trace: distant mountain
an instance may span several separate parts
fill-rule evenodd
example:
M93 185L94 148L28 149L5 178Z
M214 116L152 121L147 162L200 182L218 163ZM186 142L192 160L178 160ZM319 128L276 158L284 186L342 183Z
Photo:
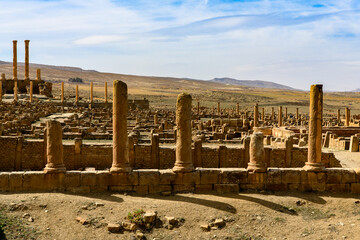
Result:
M352 92L360 92L360 88L356 89L351 91Z
M208 81L219 83L231 85L245 86L249 87L266 88L280 89L291 90L297 90L295 89L285 85L283 85L268 81L254 80L239 80L231 78L215 78L211 80Z

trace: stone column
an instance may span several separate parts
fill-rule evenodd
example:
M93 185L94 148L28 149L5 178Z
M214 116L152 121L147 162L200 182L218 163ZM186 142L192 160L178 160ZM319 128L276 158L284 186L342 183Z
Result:
M128 104L128 98L127 85L123 82L116 79L113 83L113 159L112 166L109 172L128 172L132 170L129 165L128 144L127 124Z
M261 132L256 132L251 135L250 144L250 152L249 150L250 157L250 161L248 164L247 170L253 172L266 172L265 159L265 154L263 140L263 133Z
M65 172L66 170L63 160L63 154L62 133L63 135L62 128L60 122L53 120L49 120L46 124L46 145L47 163L44 169L44 172L47 173L61 172Z
M310 94L309 122L308 150L308 159L303 168L307 171L321 171L325 169L321 161L322 143L322 128L323 96L322 85L311 85Z
M76 94L75 103L78 104L79 100L79 92L78 85L76 85Z
M28 80L30 79L29 76L29 44L30 40L24 40L25 44L25 75L24 80Z
M17 40L13 40L13 80L16 81L18 80L17 73Z
M285 119L289 118L288 117L288 114L287 107L285 107Z
M30 81L30 86L29 93L30 97L29 101L32 102L33 102L33 81Z
M259 116L258 111L258 105L256 102L256 105L254 107L254 127L258 127L258 114Z
M176 107L176 120L177 130L176 153L176 158L175 165L173 168L173 172L190 172L194 170L192 159L192 149L191 145L192 143L191 120L191 106L192 99L189 94L182 93L178 95Z
M5 81L6 80L5 75L5 73L2 73L1 76L1 81Z
M296 120L299 120L299 108L296 108Z
M1 79L0 82L0 103L2 100L2 95L3 97L2 88L3 79Z
M262 110L262 121L265 121L265 111L263 107Z
M105 82L105 87L104 85L105 90L104 88L105 101L106 105L108 102L107 89L107 82Z
M350 124L350 109L346 107L345 110L345 126L349 126Z
M279 107L278 120L278 127L281 127L282 125L282 106Z
M239 103L237 103L236 114L239 115L240 115L240 110Z
M158 123L158 117L156 112L154 115L154 125L157 125Z
M340 109L338 109L337 114L337 119L338 123L341 123L341 114L340 116L341 112L340 114Z
M218 115L222 114L221 113L220 106L220 102L218 102L218 108L217 106Z
M150 157L151 164L151 168L155 169L159 169L159 134L151 134L151 159Z
M271 119L274 120L275 118L274 107L272 107Z
M63 105L64 101L64 82L61 82L61 102Z
M93 101L93 82L91 82L90 85L90 102L92 105Z
M14 90L13 88L14 94L14 101L18 101L18 83L17 79L15 80L14 81Z
M37 69L37 75L36 80L40 81L41 79L41 69Z

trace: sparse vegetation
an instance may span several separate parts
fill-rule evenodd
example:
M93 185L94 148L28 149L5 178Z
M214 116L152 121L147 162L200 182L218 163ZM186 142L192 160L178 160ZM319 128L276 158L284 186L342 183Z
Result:
M145 224L144 217L145 211L142 209L138 209L131 213L131 212L128 213L127 218L130 222L136 224L138 226L144 226Z
M74 77L76 78L69 78L68 81L70 82L83 83L83 79L78 77Z

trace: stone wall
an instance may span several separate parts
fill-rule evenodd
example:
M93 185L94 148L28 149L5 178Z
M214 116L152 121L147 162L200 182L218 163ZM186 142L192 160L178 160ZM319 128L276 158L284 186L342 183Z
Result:
M8 137L2 136L0 139L0 171L42 170L46 164L44 140L25 140L21 137ZM111 168L112 158L112 145L108 144L97 144L93 145L87 144L80 144L80 148L77 153L75 149L75 144L71 143L63 144L64 163L67 170L75 170L88 168L103 169ZM214 168L232 168L247 167L248 159L245 155L249 152L241 145L228 147L224 145L219 145L212 147L201 147L199 151L199 159L195 158L196 162L195 167ZM139 144L134 146L134 155L130 161L134 169L169 169L173 167L175 162L175 146L164 146L154 147L150 144ZM286 163L286 148L279 148L265 147L265 159L268 167L303 167L307 159L307 148L299 148L293 147L291 151L291 159L289 163ZM339 162L332 153L322 153L322 161L326 167L341 167ZM152 154L153 149L158 149L158 154ZM193 155L195 153L193 147Z
M171 170L134 170L128 173L111 173L108 171L67 171L64 173L45 173L42 171L37 171L27 172L23 171L13 172L0 172L0 191L64 191L82 193L100 191L107 191L134 192L142 194L168 192L194 192L198 193L215 192L221 193L232 192L237 192L244 190L296 191L343 192L360 193L360 169L336 168L329 168L321 172L308 172L301 168L268 168L265 173L252 173L243 168L219 168L213 169L197 168L196 171L185 173L175 173Z

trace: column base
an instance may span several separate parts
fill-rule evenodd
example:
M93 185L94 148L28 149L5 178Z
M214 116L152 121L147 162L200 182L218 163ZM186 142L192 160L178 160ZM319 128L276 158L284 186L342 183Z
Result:
M304 167L302 168L306 171L318 172L325 171L325 168L323 163L316 163L306 162Z
M131 167L123 166L125 167L112 166L110 169L110 173L122 173L131 172L132 168L131 170Z
M267 171L267 169L265 165L266 164L253 163L249 162L248 164L247 171L253 172L262 173Z
M186 166L188 167L184 166L174 166L172 169L173 172L192 172L194 171L194 167L192 166Z
M46 173L57 173L66 172L66 169L64 164L55 165L53 164L47 164L43 170Z

